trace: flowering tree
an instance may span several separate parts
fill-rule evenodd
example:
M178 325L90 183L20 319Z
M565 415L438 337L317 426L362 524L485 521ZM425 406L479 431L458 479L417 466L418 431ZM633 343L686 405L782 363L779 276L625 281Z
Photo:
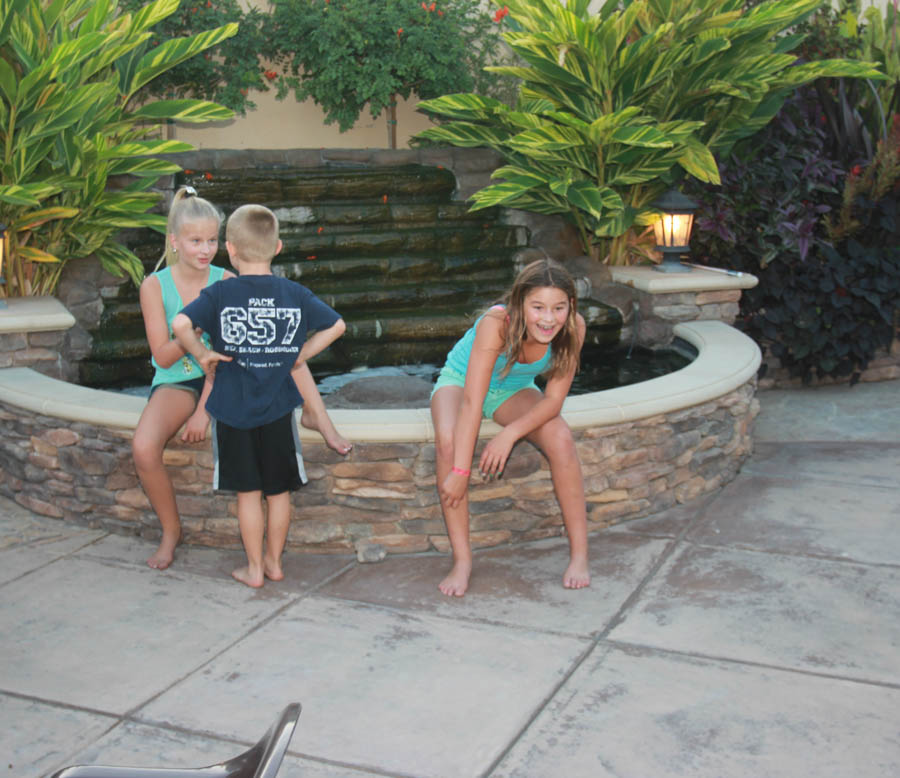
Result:
M351 128L367 106L373 118L387 109L390 147L396 148L396 102L399 95L405 99L414 93L423 99L457 91L492 91L498 79L489 80L481 68L496 60L496 52L504 50L497 27L477 0L275 0L266 33L272 55L285 73L277 78L279 99L292 90L299 101L311 98L324 110L327 124L337 122L342 132Z

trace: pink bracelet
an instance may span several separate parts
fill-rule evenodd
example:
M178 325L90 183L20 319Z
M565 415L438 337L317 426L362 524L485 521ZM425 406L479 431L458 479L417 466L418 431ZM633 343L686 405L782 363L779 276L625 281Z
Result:
M467 469L463 469L458 467L455 465L451 467L451 472L457 474L462 475L467 477L471 474L471 470Z

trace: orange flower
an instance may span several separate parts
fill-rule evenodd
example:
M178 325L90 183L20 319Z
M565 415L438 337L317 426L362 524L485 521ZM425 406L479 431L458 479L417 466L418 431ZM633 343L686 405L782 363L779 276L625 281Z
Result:
M384 195L383 196L383 203L387 203L388 199L388 195L386 194Z
M308 255L304 258L307 260L315 260L317 257L317 255Z
M503 18L507 16L509 12L508 6L504 6L503 8L497 10L492 20L497 23L501 22Z
M438 10L437 13L439 17L441 17L443 16L443 12L442 10Z
M271 70L267 70L264 74L267 79L271 81L276 79L278 75L276 71Z
M188 169L184 169L183 173L184 172L186 175L190 175L194 172L192 170Z
M208 181L214 180L213 179L213 175L209 172L204 173L204 178Z
M434 2L432 2L429 7L428 10L432 12L435 11L436 7L436 3Z
M397 31L397 33L398 37L402 36L403 32L403 28L399 28Z
M426 12L428 11L428 7L426 3L422 1L421 6Z
M325 227L320 226L317 230L317 234L321 234L323 232L324 228Z

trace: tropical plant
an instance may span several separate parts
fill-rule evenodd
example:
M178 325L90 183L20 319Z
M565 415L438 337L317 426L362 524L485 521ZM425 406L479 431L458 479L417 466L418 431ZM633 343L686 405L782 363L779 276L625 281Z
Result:
M746 10L741 0L607 0L597 12L589 10L589 0L508 0L509 28L503 38L526 65L488 69L522 79L515 108L476 94L454 94L423 102L419 108L452 121L421 133L422 137L461 146L487 146L500 152L508 162L493 174L502 181L475 193L473 210L498 205L549 214L563 214L577 226L586 252L616 264L629 261L629 248L640 245L628 232L646 227L658 216L652 202L686 174L704 182L719 183L716 157L766 126L795 87L822 76L881 77L872 64L843 60L824 60L800 64L792 53L802 38L785 32L817 7L822 0L766 0Z
M824 54L873 61L886 76L885 80L820 79L815 82L821 109L829 126L830 153L849 167L855 164L868 162L874 155L876 142L888 134L888 124L891 114L900 110L900 45L896 6L886 5L884 11L872 5L861 14L858 0L841 0L837 8L826 4L800 26L799 30L807 35L801 53L808 59L820 58Z
M870 125L878 123L876 137L883 137L890 131L885 118L900 111L900 14L896 0L885 4L883 13L876 5L870 5L863 13L859 13L859 0L842 0L844 24L842 28L849 37L858 39L858 58L875 62L888 78L874 85L872 91L877 97L876 105L872 106L872 101L867 101L867 107L870 114Z
M235 34L235 24L150 46L150 28L177 10L179 0L155 0L134 13L120 13L115 0L0 0L0 221L7 225L10 253L4 272L7 296L53 293L65 261L95 255L107 270L139 281L144 271L138 258L115 240L120 229L147 226L164 232L165 217L148 211L160 198L148 190L160 176L180 170L174 163L157 159L153 155L192 149L187 143L157 139L159 125L168 120L200 122L230 118L232 111L207 101L184 99L136 103L135 94L161 73Z
M496 81L483 72L484 65L497 61L504 48L498 31L478 0L354 0L350 2L323 0L273 0L272 20L266 32L274 61L285 71L277 80L279 100L292 90L298 102L311 98L325 111L325 123L337 122L342 132L350 129L367 107L374 119L387 109L390 147L396 148L396 98L407 98L414 93L423 98L474 88L496 93Z
M252 6L245 11L236 0L187 0L176 12L163 19L151 29L150 48L156 47L170 39L189 36L195 33L233 23L238 25L237 33L198 56L194 56L158 75L136 95L139 100L155 97L194 97L216 102L244 115L257 107L249 96L251 90L268 91L267 82L274 79L275 72L263 68L260 57L267 53L268 43L261 29L267 14ZM121 0L120 8L135 13L147 0Z

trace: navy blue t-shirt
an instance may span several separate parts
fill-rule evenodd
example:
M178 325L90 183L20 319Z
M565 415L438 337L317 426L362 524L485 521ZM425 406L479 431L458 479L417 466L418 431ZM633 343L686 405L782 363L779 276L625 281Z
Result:
M309 330L322 330L330 327L341 317L301 284L273 275L245 275L219 281L203 289L198 297L181 311L195 324L211 336L212 350L233 357L231 362L218 362L212 391L206 405L207 412L214 418L236 428L246 429L263 425L284 416L303 402L290 373Z

